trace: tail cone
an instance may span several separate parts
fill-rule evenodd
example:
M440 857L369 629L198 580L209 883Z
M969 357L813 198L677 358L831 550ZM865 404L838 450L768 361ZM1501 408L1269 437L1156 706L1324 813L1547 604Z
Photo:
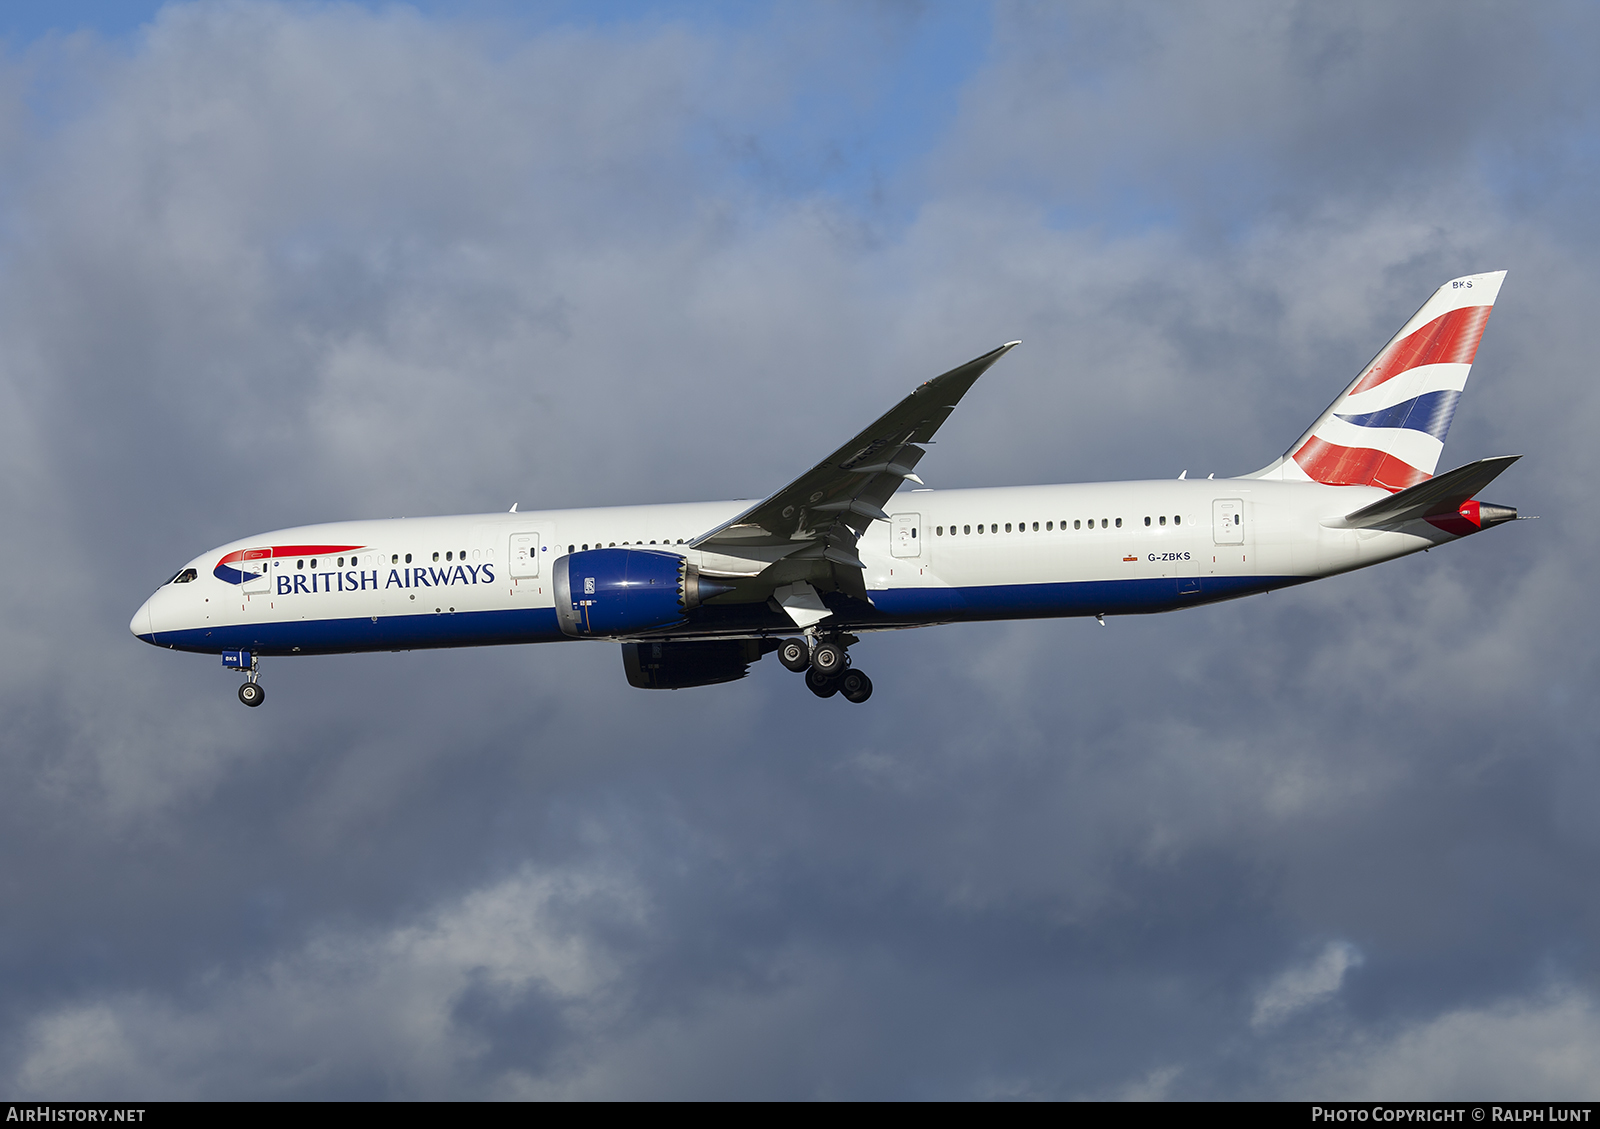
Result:
M1478 507L1478 523L1480 528L1487 528L1491 526L1514 520L1518 517L1518 512L1515 508L1479 502Z

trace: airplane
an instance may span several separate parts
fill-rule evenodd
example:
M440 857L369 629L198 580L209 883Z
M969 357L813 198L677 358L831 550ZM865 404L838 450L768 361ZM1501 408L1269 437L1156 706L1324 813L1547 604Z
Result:
M1439 288L1282 457L1240 477L928 490L915 471L935 434L978 378L1019 342L1010 342L927 382L822 461L756 505L733 501L519 512L327 523L253 535L210 550L184 565L140 607L129 625L134 636L159 648L219 655L225 668L247 675L237 694L247 707L263 703L262 657L593 640L620 643L626 679L635 688L676 689L734 682L771 651L818 696L866 702L874 687L848 650L868 633L958 622L1118 615L1166 612L1281 589L1430 549L1517 518L1517 510L1474 497L1521 456L1488 458L1434 475L1456 406L1506 271L1455 278Z

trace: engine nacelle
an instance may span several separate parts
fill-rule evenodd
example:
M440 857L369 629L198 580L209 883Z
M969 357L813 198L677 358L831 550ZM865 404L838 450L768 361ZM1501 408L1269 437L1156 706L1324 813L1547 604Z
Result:
M679 624L704 600L732 590L734 586L700 576L697 568L680 555L650 550L607 548L569 554L558 558L553 567L553 584L559 625L562 632L574 638L623 637Z
M622 644L622 657L629 684L637 688L676 689L730 682L747 676L749 664L779 647L777 639L745 640L654 641Z

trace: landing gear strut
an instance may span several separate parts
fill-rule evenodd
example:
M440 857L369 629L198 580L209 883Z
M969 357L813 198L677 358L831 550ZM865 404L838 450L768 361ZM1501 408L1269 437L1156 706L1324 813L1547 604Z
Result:
M839 694L852 703L864 703L872 694L872 683L865 673L852 668L846 645L857 641L854 636L845 636L839 639L816 640L795 638L784 640L778 647L779 660L790 671L803 674L808 689L820 698L827 698Z
M258 707L264 700L265 694L259 680L259 658L250 652L240 651L222 652L222 662L226 669L247 672L247 680L238 690L239 701L249 707Z

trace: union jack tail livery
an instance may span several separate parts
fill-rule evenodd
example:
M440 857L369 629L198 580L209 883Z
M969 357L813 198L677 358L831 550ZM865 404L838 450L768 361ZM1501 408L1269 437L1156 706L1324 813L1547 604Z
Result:
M1329 485L1379 486L1394 493L1430 479L1437 468L1446 435L1490 313L1506 272L1500 271L1457 278L1440 287L1305 434L1278 461L1252 477L1313 481Z

